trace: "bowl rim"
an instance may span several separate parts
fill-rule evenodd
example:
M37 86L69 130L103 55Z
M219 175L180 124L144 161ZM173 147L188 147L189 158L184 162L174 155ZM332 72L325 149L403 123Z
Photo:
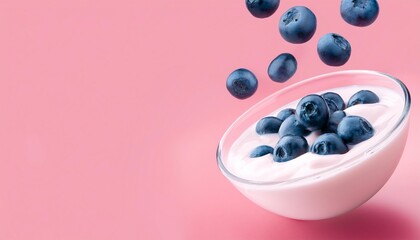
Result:
M217 164L219 168L226 177L231 180L235 180L237 182L257 186L262 186L281 185L294 183L315 177L319 178L320 177L327 174L345 169L352 166L357 158L380 147L386 143L386 139L390 137L397 130L408 120L411 104L411 98L409 90L403 82L397 78L389 74L372 70L344 70L342 71L338 71L322 74L308 78L290 85L271 94L254 104L244 112L227 128L217 146L216 155ZM377 143L358 154L338 165L306 176L284 180L270 181L259 181L242 178L229 171L222 161L222 147L224 142L228 135L241 119L245 117L251 112L275 96L280 95L293 89L315 80L323 78L326 78L338 75L344 75L347 74L357 74L374 75L384 77L396 83L401 89L404 94L404 107L400 117L390 131L376 141Z

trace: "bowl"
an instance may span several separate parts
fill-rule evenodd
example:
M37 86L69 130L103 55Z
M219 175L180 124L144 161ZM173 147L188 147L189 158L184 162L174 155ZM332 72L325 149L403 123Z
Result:
M363 204L378 192L392 175L400 160L406 143L409 128L410 96L408 89L400 80L387 74L368 70L350 70L330 73L303 80L278 91L257 103L239 117L226 131L218 144L216 157L218 166L225 177L244 195L254 203L271 212L289 218L304 220L316 220L336 217L352 210ZM272 114L280 108L297 100L308 94L326 92L328 89L355 86L362 88L371 86L385 88L394 92L402 99L401 104L395 116L395 120L387 130L380 133L367 144L360 143L357 151L350 150L345 159L338 164L307 175L278 180L245 178L229 168L229 153L236 141L242 133L254 125L261 118Z

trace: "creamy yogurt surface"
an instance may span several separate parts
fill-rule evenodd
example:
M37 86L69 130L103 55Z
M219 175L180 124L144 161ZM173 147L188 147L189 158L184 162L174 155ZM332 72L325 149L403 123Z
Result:
M404 106L404 99L395 92L386 88L374 86L360 86L355 85L331 89L327 91L315 93L320 94L327 92L334 92L339 94L346 104L352 95L361 90L370 90L376 94L379 98L379 102L372 104L360 104L344 109L347 116L355 115L360 116L368 120L373 127L375 132L373 137L356 145L349 145L349 150L346 154L323 155L319 155L309 152L287 162L275 162L271 153L257 158L250 158L249 155L252 150L258 146L263 145L268 145L274 147L279 140L278 134L272 134L258 135L255 130L256 122L247 129L241 135L233 144L228 154L227 167L230 172L239 177L247 180L256 181L281 181L308 176L334 167L366 151L373 146L394 128L402 113ZM299 99L285 106L279 106L279 109L269 115L275 117L280 110L287 108L295 108L300 99L305 96L301 96ZM321 132L317 131L306 137L310 147L314 141Z

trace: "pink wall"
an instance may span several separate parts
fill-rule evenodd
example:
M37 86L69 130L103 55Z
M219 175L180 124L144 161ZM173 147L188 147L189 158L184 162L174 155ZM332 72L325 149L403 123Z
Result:
M420 89L420 29L417 18L420 5L419 0L395 1L380 1L381 10L377 21L369 27L357 28L346 24L339 16L339 1L294 1L282 0L278 11L270 18L261 20L252 17L247 11L243 1L198 1L194 0L162 1L129 0L113 1L49 1L22 1L2 0L0 7L0 239L80 239L368 239L420 239L420 203L418 149L420 111L417 106ZM290 220L269 213L253 204L232 187L217 169L215 158L216 146L223 132L238 115L260 99L287 85L318 74L345 69L367 69L384 71L402 79L410 89L413 101L411 130L403 158L394 175L382 190L363 207L346 216L326 221L308 222ZM293 45L285 42L278 33L277 26L281 14L292 5L307 5L318 16L318 28L312 40L302 45ZM325 66L316 55L316 39L328 32L336 32L349 39L353 50L351 58L346 65L338 68ZM234 68L245 67L253 70L260 80L260 88L251 99L239 101L230 96L225 88L226 77ZM282 51L295 54L299 65L297 73L287 84L272 83L266 75L267 64Z

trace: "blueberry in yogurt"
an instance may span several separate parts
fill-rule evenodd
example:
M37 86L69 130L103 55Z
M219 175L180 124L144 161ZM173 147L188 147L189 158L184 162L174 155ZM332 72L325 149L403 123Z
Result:
M324 99L326 102L331 113L332 113L339 110L343 110L345 109L345 105L344 101L340 95L334 92L327 92L320 95L324 98Z
M348 23L352 25L360 27L364 27L370 25L376 20L379 13L379 6L377 0L342 0L340 6L340 13L343 19Z
M287 117L288 118L291 115L295 114L295 109L291 108L287 108L282 110L277 114L277 118L283 121L285 121Z
M368 104L375 103L379 102L379 97L373 92L369 90L361 90L351 96L348 102L348 107L350 107L359 104Z
M255 158L267 155L268 154L272 154L273 152L273 147L266 145L261 145L252 150L250 154L250 158Z
M322 96L315 94L311 94L302 98L299 102L296 108L296 114L297 120L309 130L314 131L323 128L328 121L329 117L329 110L326 102Z
M228 77L226 82L226 86L231 95L239 99L244 99L248 98L253 95L256 91L258 86L258 81L256 77L250 70L242 68L239 68L232 72Z
M298 44L306 42L310 40L314 34L316 30L317 22L315 14L308 8L304 6L296 6L287 10L281 17L279 25L279 30L282 37L288 42Z
M323 130L324 133L336 133L338 125L341 121L346 115L346 114L344 111L340 110L334 112L330 115L330 116L327 124Z
M246 6L249 11L254 17L261 18L266 18L270 16L275 13L275 12L278 8L280 3L280 0L245 0Z
M343 154L349 151L347 146L339 136L335 133L325 133L321 135L317 137L317 138L313 144L310 149L311 152L321 155L342 154Z
M337 133L344 142L351 145L357 144L366 140L370 138L374 135L374 130L372 126L365 118L358 116L347 116L342 119L337 128Z
M295 58L292 54L288 53L283 53L279 55L269 64L268 70L268 74L271 80L272 80L276 82L285 82L291 78L295 73L297 69L297 62Z
M317 51L320 58L326 65L333 66L341 66L345 64L349 60L351 53L351 46L349 42L345 38L338 34L334 33L327 33L318 40L317 47Z
M278 133L280 127L282 123L282 121L281 120L277 118L272 116L268 116L261 119L257 122L256 129L257 134L261 135L266 134L274 133Z
M296 115L294 114L292 114L284 120L279 129L279 136L282 137L286 135L289 135L306 136L308 135L312 132L309 130L296 119Z
M279 140L279 141L274 148L273 155L275 163L276 162L285 162L293 159L307 152L309 147L306 139L301 136L287 135L283 137Z

